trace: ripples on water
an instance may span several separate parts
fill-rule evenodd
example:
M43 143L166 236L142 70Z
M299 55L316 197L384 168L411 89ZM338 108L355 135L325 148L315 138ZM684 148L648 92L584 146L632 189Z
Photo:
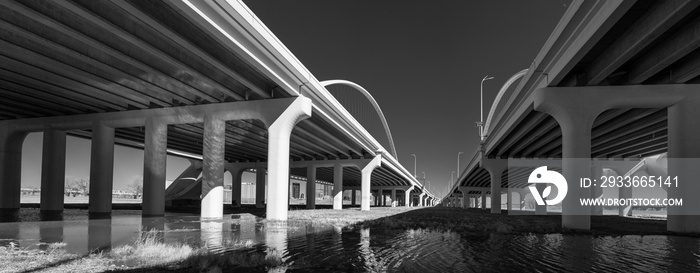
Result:
M286 271L347 272L357 271L380 272L553 272L569 271L700 272L700 239L670 236L642 236L594 237L579 235L521 235L493 234L481 236L461 237L455 232L433 232L424 230L392 231L361 229L345 229L328 225L314 225L306 223L264 223L252 217L214 221L200 221L198 217L188 216L142 219L138 216L121 216L103 220L76 220L45 222L0 223L0 246L12 243L24 248L40 248L47 243L63 241L67 243L66 250L75 253L85 253L94 248L106 249L135 242L140 230L162 230L162 240L167 243L185 243L195 246L204 246L221 255L234 251L259 252L280 257L287 263Z

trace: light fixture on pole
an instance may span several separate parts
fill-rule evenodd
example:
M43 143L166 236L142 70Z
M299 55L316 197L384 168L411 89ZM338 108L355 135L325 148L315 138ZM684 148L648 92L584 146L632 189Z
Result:
M481 93L480 91L481 97L480 101L481 103L481 110L480 117L481 117L479 122L477 122L477 127L479 127L479 135L481 140L483 141L485 137L483 133L484 122L483 115L483 83L484 81L493 79L495 77L489 77L488 75L484 77L481 82Z
M417 163L417 156L414 154L412 154L410 155L414 157L414 179L415 177L417 180L416 168L417 170L416 165L417 167L416 161Z
M459 152L457 158L457 169L458 179L459 177L461 172L460 169L460 155L464 153L465 152Z

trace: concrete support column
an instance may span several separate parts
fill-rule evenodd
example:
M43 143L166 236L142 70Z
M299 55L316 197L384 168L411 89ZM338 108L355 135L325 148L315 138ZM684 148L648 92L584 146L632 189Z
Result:
M481 160L481 166L489 172L491 180L491 213L497 214L501 214L501 188L502 178L503 172L507 170L507 160L501 159L491 159L485 158Z
M90 173L89 202L89 214L91 218L105 218L111 216L113 178L114 144L114 128L105 125L100 123L94 123L92 130L91 157Z
M536 215L547 215L547 206L545 205L537 205L536 203L535 207L535 211ZM539 193L543 192L547 185L540 183L541 184L536 184L536 188Z
M265 199L266 193L265 195L266 189L266 172L265 168L257 168L256 171L256 207L259 208L264 208L266 205Z
M421 193L419 196L419 200L418 202L420 207L424 207L425 206L424 199L425 193Z
M245 169L241 168L234 168L228 170L231 175L232 180L231 199L231 205L234 207L240 207L242 203L242 175Z
M462 192L463 200L462 204L462 208L465 209L469 208L470 202L470 197L468 193L468 192L464 191L466 192Z
M299 97L269 126L268 131L269 138L268 149L268 169L267 206L267 220L287 220L288 205L289 199L288 195L289 191L289 167L290 159L289 154L291 133L296 123L311 116L311 102L309 98Z
M602 175L603 170L602 165L598 164L593 164L591 167L592 178L597 179L599 180ZM595 199L602 198L603 196L603 187L599 187L595 186L597 187L591 187L591 198ZM603 215L603 206L592 206L591 209L591 215Z
M618 196L620 199L625 198L632 198L633 194L633 188L631 187L619 187L618 190ZM632 215L631 211L632 207L631 204L627 204L623 206L618 206L618 215L621 216L630 216Z
M167 125L164 121L151 118L146 119L145 134L143 188L142 211L142 216L163 216L165 211L165 182L166 178L167 144Z
M343 200L343 166L340 164L335 164L334 169L334 185L332 193L333 195L333 210L342 210Z
M487 206L486 199L486 191L481 191L481 208L482 210L486 210L486 204Z
M405 190L405 197L404 195L405 201L404 206L409 207L411 207L410 201L411 197L411 192L414 188L416 186L411 186L409 189Z
M59 130L45 130L43 137L42 165L41 178L41 191L40 208L42 214L59 214L63 211L64 201L66 146L66 132Z
M20 204L21 184L22 146L27 134L27 133L13 131L11 128L4 127L0 127L0 216L0 220L6 217L13 220L18 217Z
M519 204L518 206L521 211L524 208L525 204L524 200L529 192L529 191L526 187L525 189L520 189L518 190L519 196Z
M354 206L356 205L356 194L357 192L354 188L351 192L351 205Z
M511 189L507 189L506 196L507 194L507 210L508 212L512 211L513 207L513 197L512 193L513 193Z
M398 206L398 203L396 197L396 189L391 189L391 197L392 207L397 206Z
M560 126L562 134L562 173L568 184L568 192L562 203L562 228L590 230L590 207L581 205L579 199L591 197L590 188L585 188L578 185L579 178L591 177L591 132L593 123L598 115L605 110L605 106L600 103L596 104L601 98L583 94L582 92L566 94L559 92L548 92L541 89L536 93L534 98L535 110L544 112L554 117Z
M316 199L316 166L311 164L307 165L307 172L306 195L306 209L315 209Z
M370 197L371 177L373 170L381 165L381 156L382 154L380 150L375 157L365 166L361 170L362 175L361 188L361 194L362 198L361 205L361 211L368 211L370 208Z
M203 127L203 160L202 183L201 217L218 219L223 217L223 201L224 193L223 189L224 175L225 137L225 133L226 125L225 121L217 117L209 116L205 116Z
M668 206L667 230L677 232L700 232L700 200L697 196L700 191L700 184L697 180L700 176L699 160L700 156L700 143L697 138L700 133L700 124L694 117L700 116L700 99L697 95L687 98L681 102L668 108L668 177L678 177L678 183L668 187L666 196L670 199L682 199L682 206Z

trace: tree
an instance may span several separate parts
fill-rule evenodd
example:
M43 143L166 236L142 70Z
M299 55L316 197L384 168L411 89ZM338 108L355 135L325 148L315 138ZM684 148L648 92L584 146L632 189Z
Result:
M143 194L143 181L142 177L137 177L132 180L132 181L128 186L130 190L134 193L134 199L140 198Z
M66 178L65 183L65 187L64 189L67 195L71 194L72 193L74 197L78 194L82 194L86 196L90 195L89 194L89 179L83 178Z

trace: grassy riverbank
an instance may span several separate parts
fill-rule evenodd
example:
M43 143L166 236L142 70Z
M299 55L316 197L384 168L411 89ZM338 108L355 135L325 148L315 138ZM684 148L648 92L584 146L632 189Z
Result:
M455 232L461 236L488 236L493 233L510 234L541 234L550 233L581 234L586 236L657 235L679 235L665 231L666 222L662 220L627 218L612 216L593 216L591 222L592 231L581 232L561 229L561 216L557 215L540 216L536 215L522 215L492 214L488 211L475 209L443 208L373 208L367 213L356 208L341 210L290 210L288 223L290 227L311 223L315 225L330 225L351 228L371 228L372 232L395 232L414 229ZM223 255L209 252L206 248L198 248L181 244L164 244L158 238L163 235L153 231L144 233L133 244L114 248L109 251L97 251L83 256L67 253L64 249L66 243L56 243L43 246L38 250L21 249L12 245L0 248L0 264L5 265L0 272L93 272L108 271L131 272L218 272L236 270L251 272L265 272L269 269L286 266L280 255L267 255L258 251L252 251L253 246L245 242L226 242L226 249L240 249ZM265 210L255 211L245 209L246 213L253 212L257 215L263 215ZM699 236L696 234L682 234L686 236Z
M456 232L463 236L487 236L491 233L516 234L549 234L553 233L572 234L581 234L599 236L646 235L677 235L695 237L699 238L700 234L679 234L666 231L666 221L657 219L646 219L611 216L591 216L591 231L568 230L561 227L561 215L508 215L505 211L500 214L491 214L489 210L433 207L423 209L413 210L391 216L371 219L357 224L358 227L367 227L382 230L396 230L425 229L439 231L451 231Z

